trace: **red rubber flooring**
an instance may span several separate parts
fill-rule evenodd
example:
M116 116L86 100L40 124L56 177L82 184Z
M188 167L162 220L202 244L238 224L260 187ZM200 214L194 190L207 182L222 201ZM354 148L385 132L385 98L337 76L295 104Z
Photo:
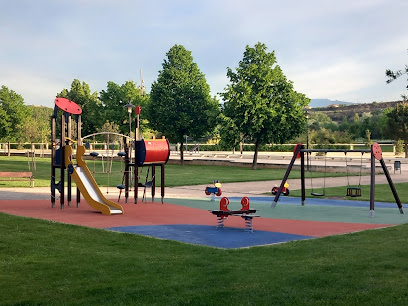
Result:
M146 229L146 226L181 225L210 226L213 230L217 224L217 218L206 210L181 206L172 204L152 202L133 204L128 203L123 205L125 213L121 215L106 216L94 210L83 201L78 209L75 203L70 206L66 204L62 211L58 202L53 209L49 200L2 200L0 204L0 212L9 214L43 219L66 223L99 228L120 228L123 232L128 227L133 229L138 227ZM333 222L260 218L253 219L254 235L258 232L269 232L298 236L288 237L281 241L271 241L274 243L304 238L303 239L333 235L391 226L393 224L368 224ZM225 222L225 229L240 229L245 229L244 219L238 217L230 217ZM253 239L252 234L242 231L244 239ZM196 227L203 231L208 227ZM271 244L270 240L260 244ZM130 229L129 232L136 232ZM172 237L165 236L172 240Z

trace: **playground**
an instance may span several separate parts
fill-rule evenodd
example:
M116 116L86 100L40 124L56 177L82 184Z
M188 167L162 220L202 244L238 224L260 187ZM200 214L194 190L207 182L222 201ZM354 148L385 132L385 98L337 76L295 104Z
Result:
M45 188L37 188L43 191L42 198L33 196L36 188L24 193L14 192L14 197L10 200L0 199L0 211L4 213L35 218L129 233L141 234L146 236L220 248L237 248L267 245L302 239L309 239L379 228L387 227L408 222L408 215L399 213L396 203L376 203L374 219L369 216L369 203L364 201L350 201L318 198L308 199L305 206L300 205L300 199L295 197L282 197L276 208L270 208L274 196L254 195L249 196L250 202L250 208L256 210L257 217L253 219L253 232L247 232L243 218L236 216L229 216L225 222L223 228L217 228L217 217L211 214L209 210L219 209L220 196L213 203L202 189L201 196L191 197L176 197L181 190L188 187L168 188L164 204L159 201L153 202L149 201L137 204L120 202L126 212L122 215L108 216L100 213L84 202L78 207L72 203L70 207L66 205L63 210L50 207ZM227 184L226 192L229 196L230 203L228 209L237 210L241 209L241 194L228 193L228 188L232 189L234 184ZM116 196L112 196L111 201L117 200ZM405 210L408 206L403 204Z
M408 222L404 209L407 205L401 203L382 155L381 147L374 143L369 150L341 150L347 153L370 153L370 202L319 198L325 195L327 158L324 162L323 192L313 192L313 183L311 195L319 197L306 200L305 169L311 166L305 163L305 153L309 154L312 150L305 149L301 143L296 146L284 177L275 187L270 183L271 196L267 196L263 193L253 193L249 196L242 192L255 189L256 182L248 183L244 187L233 188L233 183L223 187L219 180L215 179L212 186L200 187L188 196L178 197L176 189L165 192L165 165L170 158L169 142L165 139L142 139L139 134L139 123L140 107L136 107L135 140L123 134L123 151L117 154L125 164L121 184L117 185L117 195L102 192L94 177L97 152L87 152L87 145L81 143L96 134L81 137L81 109L75 102L57 97L51 123L52 129L51 197L35 199L28 193L9 199L0 200L0 211L10 214L128 233L141 234L146 236L220 248L242 248L275 244L296 240L310 239L392 226ZM395 199L395 203L375 203L376 160L380 162L385 176ZM289 196L289 185L287 181L291 170L297 160L300 160L301 178L294 181L295 189L301 189L301 199ZM359 181L358 186L351 186L347 171L347 196L361 197L361 172L363 161L361 156ZM156 167L160 167L160 200L155 202ZM73 140L71 121L73 115L77 124L77 140ZM87 153L93 158L94 172L89 166L84 157ZM106 160L105 168L109 178L113 158ZM61 135L57 135L58 115L61 111ZM139 175L145 166L147 175L144 183ZM72 190L72 180L76 183L76 192ZM108 132L106 147L111 147ZM142 188L142 201L137 201ZM334 180L341 186L341 178ZM81 203L81 194L87 203ZM74 156L73 144L77 148ZM58 200L60 209L55 207ZM129 105L129 115L133 108Z
M383 203L374 200L374 189L379 183L406 182L406 175L389 176L371 171L371 176L359 177L357 186L351 186L348 177L321 177L314 180L315 187L324 185L318 197L306 198L304 168L299 179L287 179L291 165L282 179L275 181L228 183L213 179L213 185L180 186L164 189L164 168L169 156L167 140L135 140L136 146L127 144L124 156L125 166L122 179L115 192L103 192L94 179L93 160L82 157L91 153L81 142L81 136L74 140L68 132L57 145L57 135L53 135L54 142L52 159L51 196L49 188L2 188L0 196L0 208L4 241L2 293L8 303L36 304L48 302L52 304L75 300L79 304L123 303L184 304L209 304L216 300L240 304L255 304L273 300L280 304L300 304L306 301L336 301L344 304L357 303L401 301L401 290L407 283L398 276L406 270L406 265L400 254L405 253L404 231L408 220L404 211L407 207L405 194L401 202ZM325 198L327 186L342 186L345 197L350 187L360 191L350 195L359 196L363 189L361 185L370 185L370 201L360 201ZM155 165L160 167L160 196L155 198ZM151 177L141 180L138 175L143 167L150 169ZM61 121L64 130L69 131L63 124L70 115L64 114ZM278 286L278 290L269 290L272 283ZM301 190L301 197L288 196L292 195ZM394 286L397 279L402 286ZM110 164L105 160L105 171ZM270 194L274 187L277 195ZM15 217L11 215L28 217L33 219ZM299 152L308 152L299 147ZM377 161L384 162L380 156Z

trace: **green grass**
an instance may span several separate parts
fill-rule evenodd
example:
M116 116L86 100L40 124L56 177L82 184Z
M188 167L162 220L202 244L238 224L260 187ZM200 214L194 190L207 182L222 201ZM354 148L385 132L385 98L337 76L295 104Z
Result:
M165 186L170 187L187 185L210 184L215 179L219 179L222 183L233 182L258 181L265 180L281 180L287 169L259 169L254 171L249 168L222 166L190 165L186 165L182 167L178 165L165 165ZM96 161L88 160L87 165L91 172L95 171L94 176L99 186L107 186L109 181L109 186L115 186L121 183L124 169L123 165L119 162L113 162L112 166L112 170L109 176L103 172L102 161ZM35 179L35 186L40 187L46 187L50 186L51 165L49 158L36 158L36 170L33 171ZM27 158L19 157L8 157L0 156L0 171L28 171L28 167ZM8 182L0 181L0 187L28 187L30 182ZM300 178L300 171L294 169L289 177L293 179ZM156 167L156 176L158 187L160 184L160 167ZM144 181L146 176L147 166L141 169L141 180ZM345 176L345 173L334 173L330 176ZM315 177L324 176L324 173L314 173ZM59 174L59 170L57 170L57 177ZM106 162L104 167L106 170Z
M0 287L1 305L150 305L380 305L408 305L408 261L404 259L408 251L406 240L407 225L317 239L291 242L270 246L233 250L224 250L144 237L133 234L121 233L0 214Z
M370 185L361 185L361 197L350 197L346 196L347 188L346 186L334 187L329 187L325 188L325 196L319 198L340 198L348 200L370 201ZM375 184L375 201L382 202L395 202L395 199L390 188L388 184ZM402 203L407 203L408 195L408 183L395 183L394 185L400 199ZM301 190L290 190L290 196L301 197ZM306 189L306 197L315 197L311 195L312 189ZM323 193L323 188L313 188L314 192Z

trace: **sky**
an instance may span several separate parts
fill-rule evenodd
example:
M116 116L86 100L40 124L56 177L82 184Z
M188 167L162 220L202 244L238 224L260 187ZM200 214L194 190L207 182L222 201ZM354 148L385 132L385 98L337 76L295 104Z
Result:
M293 82L294 89L312 99L327 99L358 103L383 102L401 100L401 94L406 94L406 76L386 85L385 69L403 69L408 62L408 27L406 19L408 0L286 0L201 0L150 0L146 1L132 0L0 0L0 86L4 85L22 96L26 105L40 105L53 107L55 96L65 88L70 89L72 81L76 79L89 84L92 92L106 90L107 82L112 81L120 85L131 79L140 85L140 69L148 92L156 79L168 52L175 44L182 45L191 52L194 60L210 85L212 95L223 92L229 80L226 76L227 68L235 69L242 58L247 45L252 47L258 42L264 43L270 52L274 51L279 65L288 79Z

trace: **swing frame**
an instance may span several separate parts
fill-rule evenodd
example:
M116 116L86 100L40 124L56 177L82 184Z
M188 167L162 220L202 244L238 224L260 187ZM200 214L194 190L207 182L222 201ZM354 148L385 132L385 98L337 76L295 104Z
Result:
M382 151L380 146L377 142L371 145L371 149L356 150L346 149L305 149L303 144L298 143L295 147L293 156L281 183L278 191L271 205L272 208L276 206L283 189L284 185L288 178L296 159L300 158L301 162L301 205L305 204L306 197L305 190L305 162L304 153L313 152L351 152L370 153L371 157L370 194L370 217L374 217L375 199L375 164L377 159L380 163L386 177L395 200L401 214L404 214L402 205L386 165L382 156Z

